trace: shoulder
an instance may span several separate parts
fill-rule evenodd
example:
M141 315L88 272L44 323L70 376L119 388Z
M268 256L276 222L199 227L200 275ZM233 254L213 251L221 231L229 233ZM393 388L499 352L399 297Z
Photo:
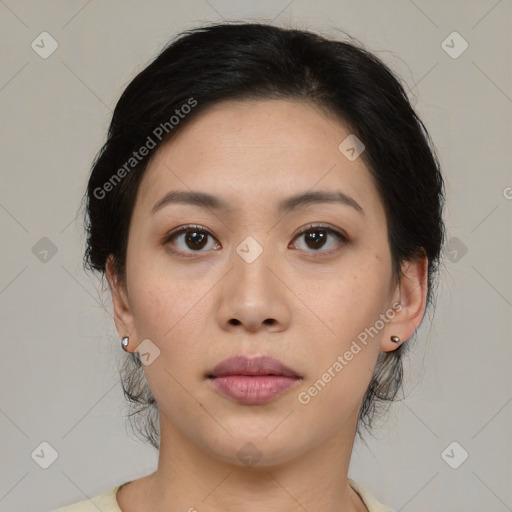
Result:
M367 489L353 480L349 478L348 481L350 486L358 493L369 512L396 512L390 508L377 501L370 493Z
M98 512L99 509L103 512L122 512L118 505L116 497L117 491L125 484L121 484L104 492L96 496L86 500L54 510L53 512Z

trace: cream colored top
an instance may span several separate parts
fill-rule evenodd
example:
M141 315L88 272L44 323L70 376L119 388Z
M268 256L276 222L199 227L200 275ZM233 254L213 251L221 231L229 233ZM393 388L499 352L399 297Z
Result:
M119 485L89 500L82 501L65 507L52 512L98 512L99 509L103 512L122 512L117 502L116 497L117 492L121 486L126 484ZM359 495L367 508L369 512L395 512L395 511L379 502L362 486L349 478L348 480L350 485Z

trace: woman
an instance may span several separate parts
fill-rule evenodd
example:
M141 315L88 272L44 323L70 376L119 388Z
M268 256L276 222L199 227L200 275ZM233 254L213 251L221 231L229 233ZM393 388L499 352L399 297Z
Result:
M128 356L122 374L123 388L139 419L137 429L159 452L158 470L62 511L218 511L245 510L380 512L392 510L378 502L367 489L347 476L355 435L370 425L380 403L393 400L402 382L402 356L431 303L444 232L442 213L444 194L438 160L426 129L413 110L399 81L379 59L354 44L326 39L310 32L249 23L204 26L182 34L127 86L115 109L107 139L94 164L87 191L87 233L86 266L107 277L112 296L116 327Z

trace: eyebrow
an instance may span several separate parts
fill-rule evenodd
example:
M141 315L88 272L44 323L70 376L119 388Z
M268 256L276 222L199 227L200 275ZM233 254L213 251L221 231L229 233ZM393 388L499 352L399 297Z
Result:
M345 205L351 207L364 216L364 211L357 201L351 197L340 191L309 191L286 198L279 203L277 208L279 212L306 207L315 204L332 203ZM232 210L227 202L217 197L207 193L196 191L183 191L175 190L167 193L152 207L151 214L155 213L164 207L171 204L185 204L218 210L222 209L228 211Z

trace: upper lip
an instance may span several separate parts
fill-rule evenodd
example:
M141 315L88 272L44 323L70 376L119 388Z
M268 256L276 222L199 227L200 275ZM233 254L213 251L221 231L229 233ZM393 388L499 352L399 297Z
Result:
M218 364L208 375L209 378L213 378L236 375L255 376L270 375L283 376L295 378L301 378L297 373L285 365L280 361L272 357L264 356L249 357L244 355L239 355L227 359Z

